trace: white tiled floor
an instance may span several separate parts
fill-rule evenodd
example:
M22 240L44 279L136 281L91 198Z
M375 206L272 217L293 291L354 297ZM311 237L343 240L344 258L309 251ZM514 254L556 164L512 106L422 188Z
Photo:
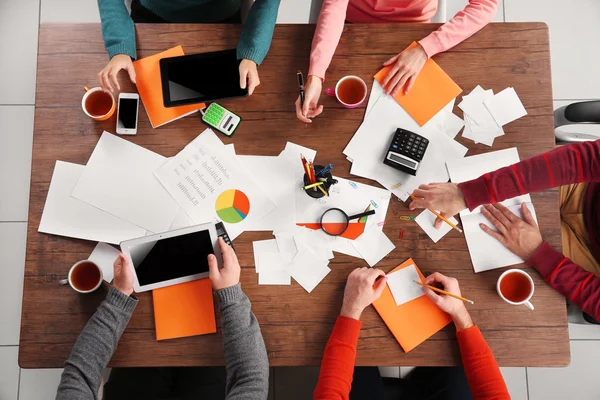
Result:
M35 77L38 21L49 22L98 22L97 0L40 0L8 0L0 0L0 53L6 56L0 60L0 305L0 400L27 400L52 398L60 377L60 370L20 370L17 365L17 349L20 320L20 300L22 287L33 121L33 105L35 97ZM579 100L592 99L600 94L600 81L597 77L597 66L600 60L596 42L600 34L600 2L596 0L499 0L498 13L493 21L546 21L550 27L551 49L555 107ZM596 376L596 362L600 357L600 327L570 324L572 363L568 368L501 368L514 400L548 400L569 398L583 400L600 398L600 385ZM316 21L322 0L283 0L277 21L299 23ZM446 13L449 18L465 6L469 0L446 0ZM405 376L411 368L392 367L381 370L387 376Z

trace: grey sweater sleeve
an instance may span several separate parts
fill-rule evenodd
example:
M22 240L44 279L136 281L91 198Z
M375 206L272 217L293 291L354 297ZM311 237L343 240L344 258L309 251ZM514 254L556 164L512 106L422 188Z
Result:
M70 356L65 363L64 369L55 399L97 399L100 384L103 372L116 349L119 340L138 302L136 298L125 295L111 286L107 296L89 321L79 336L73 348Z
M269 364L265 346L257 319L251 311L251 305L247 296L243 292L239 283L235 286L217 291L216 294L219 300L223 323L223 331L224 353L227 373L226 400L264 400L268 398L269 376Z

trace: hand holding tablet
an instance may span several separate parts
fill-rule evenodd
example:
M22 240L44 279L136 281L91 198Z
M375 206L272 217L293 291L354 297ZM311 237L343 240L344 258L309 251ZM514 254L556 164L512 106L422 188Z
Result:
M237 285L240 280L241 269L235 251L219 236L218 242L223 261L221 270L216 257L212 254L208 256L208 264L210 272L209 274L213 288L216 291Z

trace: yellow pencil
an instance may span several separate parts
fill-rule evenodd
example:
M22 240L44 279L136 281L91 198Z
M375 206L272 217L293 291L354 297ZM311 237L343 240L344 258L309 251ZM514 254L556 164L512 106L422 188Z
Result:
M321 185L317 186L317 188L321 190L326 196L329 196L328 192L323 189Z
M326 182L319 182L311 184L304 186L303 190L312 189L310 188L318 187L324 184Z
M418 281L414 280L415 283L422 286L430 289L439 293L444 294L449 296L460 300L464 302L467 302L474 305L474 301L468 299L451 293L446 291L430 285L426 285Z
M428 208L429 211L445 222L454 229L460 232L461 233L463 233L463 231L458 227L439 213L434 210ZM411 198L414 200L420 200L420 199L412 194L410 194Z

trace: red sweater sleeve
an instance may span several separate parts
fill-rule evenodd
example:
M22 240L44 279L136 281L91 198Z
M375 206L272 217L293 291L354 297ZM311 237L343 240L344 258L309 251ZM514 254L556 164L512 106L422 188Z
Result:
M562 294L587 313L597 320L600 320L600 278L585 270L583 268L552 248L547 242L544 242L532 257L527 260L526 263L536 269L546 281L556 290Z
M510 400L510 396L502 375L491 350L486 342L477 325L465 330L457 331L457 336L465 372L474 400Z
M581 182L595 182L600 181L600 140L588 142L566 145L545 153L484 175L476 179L459 184L466 201L467 206L472 210L480 205L499 202L513 197L554 187Z
M361 325L360 321L350 318L339 316L326 346L321 366L318 383L313 395L313 399L325 399L329 400L348 399L351 390L352 380L356 355L356 348L360 331Z

